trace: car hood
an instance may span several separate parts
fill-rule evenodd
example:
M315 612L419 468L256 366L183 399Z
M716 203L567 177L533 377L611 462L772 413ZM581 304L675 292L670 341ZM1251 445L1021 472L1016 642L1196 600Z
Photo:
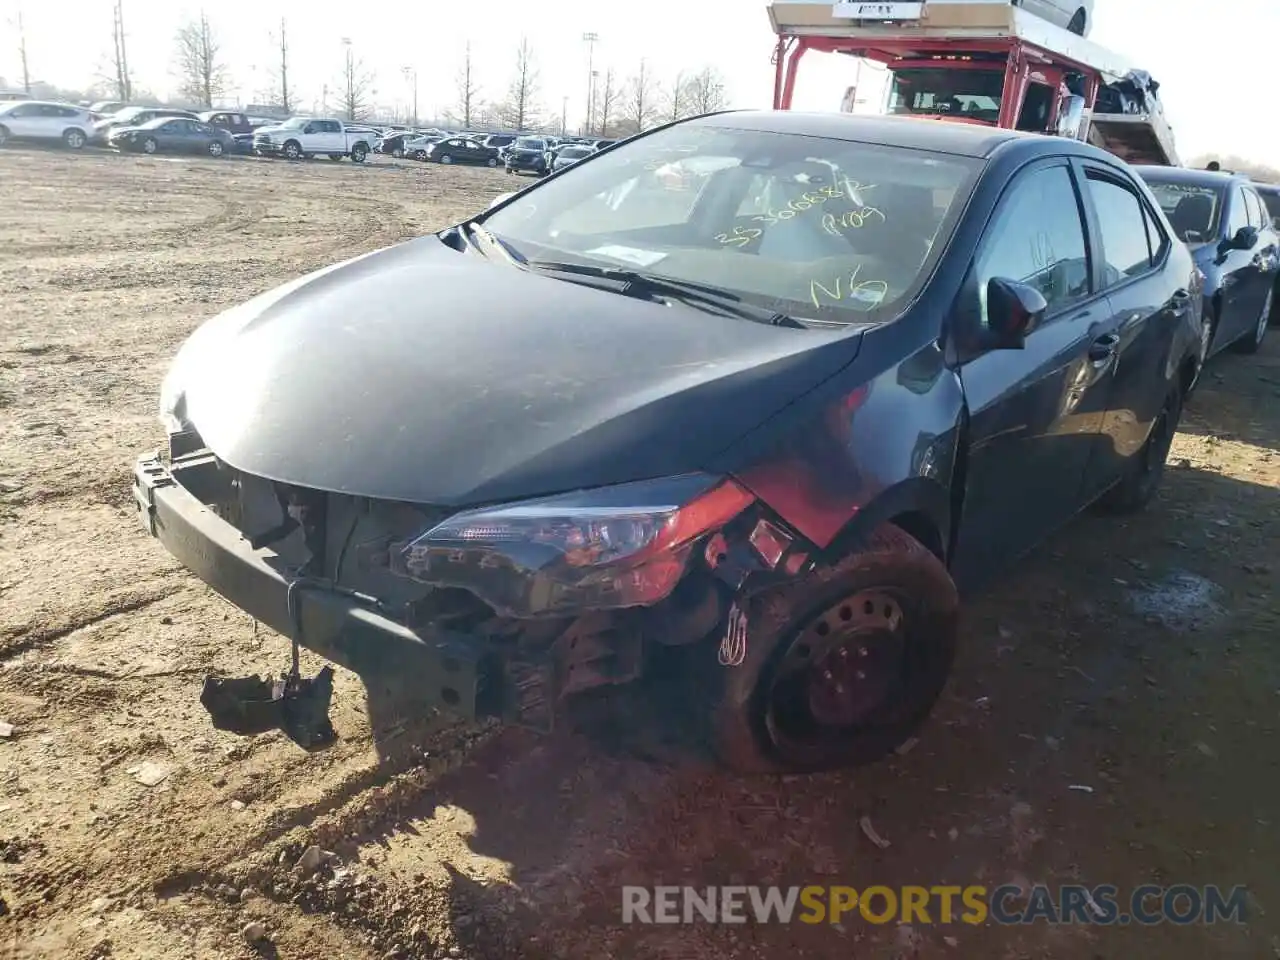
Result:
M162 390L162 407L190 423L213 452L236 469L286 483L368 497L452 506L464 506L693 471L855 358L861 337L853 330L797 330L714 315L682 306L648 302L537 274L470 252L461 254L433 235L339 264L272 290L205 323L182 347Z

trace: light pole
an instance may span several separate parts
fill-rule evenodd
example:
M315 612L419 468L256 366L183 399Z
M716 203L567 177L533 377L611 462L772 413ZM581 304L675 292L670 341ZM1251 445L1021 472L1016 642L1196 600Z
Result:
M412 85L412 115L411 126L416 127L418 123L418 77L416 69L412 67L406 66L401 69L405 77Z
M584 32L581 39L588 45L588 85L586 111L586 118L584 126L584 132L589 132L594 114L594 97L595 91L594 78L595 74L593 65L594 47L599 40L599 35L594 32Z

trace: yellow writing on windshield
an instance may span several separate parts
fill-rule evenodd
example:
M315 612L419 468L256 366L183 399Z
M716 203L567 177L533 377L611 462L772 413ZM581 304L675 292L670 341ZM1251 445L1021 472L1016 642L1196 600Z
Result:
M855 301L869 309L879 305L888 294L888 284L881 280L858 280L862 266L858 265L847 278L837 275L831 284L815 279L810 280L810 296L815 308L819 309L827 302Z

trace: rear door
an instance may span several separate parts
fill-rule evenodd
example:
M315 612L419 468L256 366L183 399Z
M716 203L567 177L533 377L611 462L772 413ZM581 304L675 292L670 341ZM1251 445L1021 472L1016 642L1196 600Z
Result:
M1246 330L1251 329L1261 305L1260 266L1257 247L1247 250L1230 249L1220 254L1222 273L1222 313L1215 339L1217 346L1234 341ZM1223 239L1229 241L1237 235L1240 229L1252 225L1248 203L1241 185L1237 184L1228 189L1223 220Z
M1097 366L1089 356L1095 339L1105 331L1112 312L1107 297L1096 289L1076 174L1066 158L1055 158L1025 167L1007 187L977 253L952 321L956 330L985 322L986 284L993 276L1025 282L1039 289L1049 305L1043 321L1027 335L1024 349L961 354L960 372L970 419L970 444L961 527L957 547L957 570L966 578L1000 565L1029 548L1081 508L1080 491L1089 461L1098 444L1111 383L1111 368Z
M1167 392L1168 354L1177 329L1192 306L1187 277L1177 277L1166 267L1172 242L1140 190L1126 174L1108 165L1086 162L1079 164L1095 246L1095 282L1107 296L1112 314L1091 345L1090 362L1096 371L1113 381L1098 445L1086 471L1082 499L1091 500L1113 484L1145 442Z

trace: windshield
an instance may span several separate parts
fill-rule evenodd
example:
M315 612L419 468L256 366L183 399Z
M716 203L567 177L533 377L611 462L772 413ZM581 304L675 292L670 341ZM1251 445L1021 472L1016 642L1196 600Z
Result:
M1222 205L1222 192L1217 186L1171 181L1166 181L1144 174L1144 178L1178 237L1186 243L1206 242L1217 235L1219 218Z
M714 286L757 306L817 322L875 322L895 314L922 285L964 205L980 162L969 158L838 140L735 129L699 123L666 128L622 145L537 187L485 218L484 225L530 260L553 260L626 269Z
M889 114L954 116L993 124L998 122L1004 75L999 71L922 68L895 70L889 92Z
M545 150L545 144L542 140L526 138L518 138L513 145L517 148L527 150L541 151Z

